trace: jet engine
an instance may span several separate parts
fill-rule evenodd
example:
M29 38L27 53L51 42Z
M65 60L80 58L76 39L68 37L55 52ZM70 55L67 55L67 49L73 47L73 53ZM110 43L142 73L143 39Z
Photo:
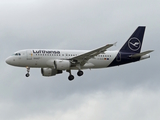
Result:
M62 72L62 70L58 70L51 68L41 68L41 72L43 76L55 76L57 74L61 74Z
M70 61L68 60L55 60L54 65L55 63L55 68L58 70L69 70L71 65Z

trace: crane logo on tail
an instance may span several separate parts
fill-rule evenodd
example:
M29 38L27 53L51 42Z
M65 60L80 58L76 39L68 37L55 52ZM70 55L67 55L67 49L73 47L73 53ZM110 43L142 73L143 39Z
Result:
M140 49L141 45L141 43L139 39L134 37L135 38L131 38L128 42L128 44L129 48L133 51L136 51Z

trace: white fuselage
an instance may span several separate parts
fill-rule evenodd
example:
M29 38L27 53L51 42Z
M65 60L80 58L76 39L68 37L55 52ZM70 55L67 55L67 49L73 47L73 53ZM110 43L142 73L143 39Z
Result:
M12 65L22 67L44 68L53 67L52 61L55 60L59 59L64 60L69 59L71 58L82 54L88 52L87 50L60 50L44 49L38 50L40 49L29 49L25 50L17 51L14 55L7 58L9 64L10 62L11 64ZM102 54L100 54L88 60L82 68L83 69L101 68L109 67L107 66L114 60L118 53L118 51L107 51ZM76 69L75 67L71 67L71 69Z

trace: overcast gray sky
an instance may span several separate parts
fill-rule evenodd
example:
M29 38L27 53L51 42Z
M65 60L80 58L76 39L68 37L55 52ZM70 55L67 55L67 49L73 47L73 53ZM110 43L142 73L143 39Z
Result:
M160 14L159 9L160 1L158 0L150 1L152 0L111 0L39 0L0 0L0 55L1 53L0 62L0 119L3 120L73 120L133 120L160 120L160 71L159 64L160 58L159 54L160 34L159 35L160 27ZM151 54L151 58L146 60L135 63L117 67L97 70L85 70L83 77L76 77L76 71L72 72L75 76L75 80L71 82L68 79L68 73L47 78L42 76L39 69L31 69L30 75L29 79L25 77L26 69L24 68L13 67L6 64L5 59L16 51L23 49L35 48L64 49L93 49L109 43L118 42L116 46L111 48L110 50L116 50L120 48L139 25L146 25L146 30L142 50L143 51L151 49L156 50Z

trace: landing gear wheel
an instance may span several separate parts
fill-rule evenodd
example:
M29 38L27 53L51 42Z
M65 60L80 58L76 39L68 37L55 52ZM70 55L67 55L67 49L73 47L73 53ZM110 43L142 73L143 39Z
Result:
M26 77L29 77L31 75L28 73L27 72Z
M27 72L25 76L28 77L30 76L29 71L30 73L30 67L27 66L26 69L27 67Z
M75 78L74 77L73 75L69 75L68 79L71 81Z
M82 76L83 75L83 71L78 71L77 74L78 76Z

